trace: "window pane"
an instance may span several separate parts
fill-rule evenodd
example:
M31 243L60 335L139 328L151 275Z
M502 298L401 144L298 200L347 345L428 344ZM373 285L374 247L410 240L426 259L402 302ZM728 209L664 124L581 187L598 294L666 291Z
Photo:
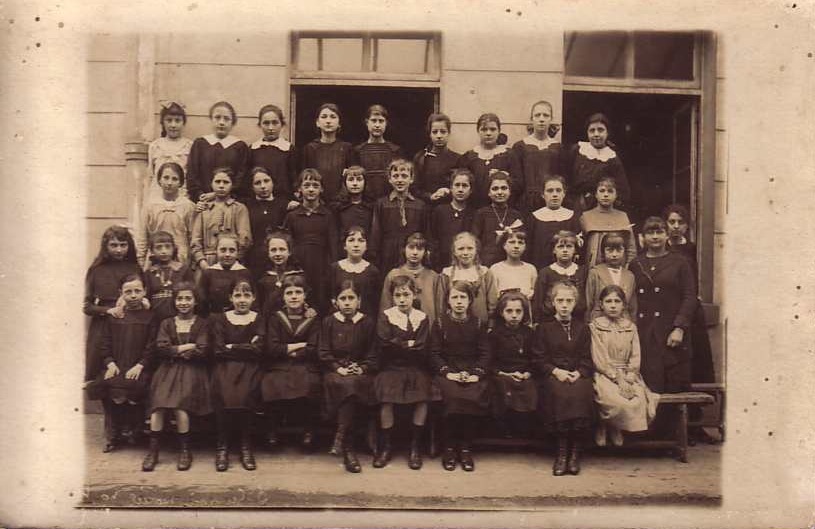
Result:
M362 71L362 53L363 43L361 38L352 38L350 39L323 39L323 65L322 70L326 71L341 72L357 72Z
M387 73L425 73L425 61L427 41L423 40L407 39L378 39L377 71Z
M635 78L650 79L693 80L694 40L694 34L688 33L636 32L634 36L635 60Z
M625 56L627 41L627 32L568 32L565 36L565 63L566 75L621 78L625 76Z
M318 70L318 39L302 38L298 40L298 63L296 66L296 70L307 71L314 71Z

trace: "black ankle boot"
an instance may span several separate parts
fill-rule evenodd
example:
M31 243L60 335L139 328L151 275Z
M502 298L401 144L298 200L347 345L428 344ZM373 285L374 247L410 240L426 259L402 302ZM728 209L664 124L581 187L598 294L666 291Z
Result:
M567 469L568 439L565 437L558 437L558 450L556 458L553 465L553 476L561 476L565 475Z
M226 471L229 466L228 450L226 442L219 442L216 447L215 462L216 471L221 472Z
M456 451L452 448L446 448L442 454L441 460L442 466L445 470L450 471L454 471L456 467Z
M158 462L159 446L159 438L160 432L150 431L149 447L148 452L142 462L142 470L146 472L153 471Z
M257 468L255 459L252 450L250 442L247 440L243 440L240 451L240 460L242 465L244 469L249 471L253 471Z
M351 473L361 473L361 466L356 456L353 441L349 438L345 442L342 449L344 466L346 470Z
M461 464L462 469L465 471L470 472L474 471L475 467L473 458L471 450L468 448L462 448L459 453L459 457Z
M391 429L382 429L379 434L379 441L373 462L373 467L378 468L382 468L387 465L391 458Z
M177 465L177 469L180 471L186 471L191 467L192 457L189 447L189 433L178 433L179 445L179 451Z
M421 469L423 462L421 452L421 440L424 427L415 425L414 424L413 428L408 464L409 468L416 470Z
M343 453L343 442L344 444L347 429L347 425L338 425L335 435L332 447L329 451L329 454L334 455L339 455Z
M570 447L567 465L567 472L573 475L578 475L580 471L580 450L581 448L579 440L571 439Z

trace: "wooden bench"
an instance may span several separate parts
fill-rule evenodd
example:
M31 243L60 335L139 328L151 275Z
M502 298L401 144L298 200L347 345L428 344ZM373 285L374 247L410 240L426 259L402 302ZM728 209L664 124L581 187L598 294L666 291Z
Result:
M725 442L725 425L726 403L726 392L725 385L721 383L695 383L691 385L691 390L695 392L700 392L707 393L714 397L715 401L718 405L718 414L715 420L701 420L689 423L690 426L707 426L717 428L720 435L721 442Z

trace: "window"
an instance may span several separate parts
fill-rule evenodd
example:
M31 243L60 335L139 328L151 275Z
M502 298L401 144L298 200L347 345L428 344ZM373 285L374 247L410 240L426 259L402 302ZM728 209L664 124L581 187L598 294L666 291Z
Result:
M292 79L355 79L433 81L438 82L440 77L440 34L436 32L342 32L301 31L292 33L291 48Z

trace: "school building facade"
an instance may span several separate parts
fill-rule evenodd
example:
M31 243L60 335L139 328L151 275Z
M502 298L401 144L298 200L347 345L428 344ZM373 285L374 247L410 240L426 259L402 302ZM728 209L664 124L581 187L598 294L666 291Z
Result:
M87 186L89 197L86 214L87 262L96 254L101 233L112 223L136 224L147 177L147 143L159 135L159 99L183 102L189 119L183 134L191 139L211 132L207 113L211 104L224 99L235 105L239 119L232 133L250 143L258 138L257 110L269 102L283 107L289 125L283 134L300 146L315 137L314 114L320 102L338 102L343 114L341 138L354 143L364 140L363 110L372 103L383 103L392 114L386 136L411 154L425 145L424 121L429 112L444 111L454 123L449 147L463 153L477 143L476 120L484 111L498 114L511 144L525 136L531 104L543 98L554 106L554 122L561 124L564 145L585 139L584 119L593 112L605 112L612 122L610 137L621 157L632 186L631 221L637 223L673 201L689 205L694 219L692 239L698 244L699 290L705 306L719 382L724 380L726 316L723 306L725 224L727 213L727 132L720 107L725 75L720 41L713 32L647 32L643 31L557 32L502 36L500 44L467 33L465 28L457 32L422 31L372 32L297 31L246 35L239 34L129 35L98 34L88 37Z

